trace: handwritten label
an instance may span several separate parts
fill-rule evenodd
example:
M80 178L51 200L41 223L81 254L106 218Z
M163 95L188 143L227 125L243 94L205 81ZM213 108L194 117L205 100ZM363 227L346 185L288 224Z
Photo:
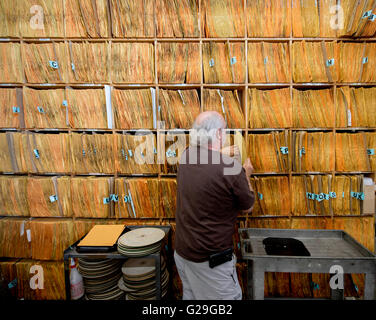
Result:
M352 192L351 190L351 197L355 198L359 200L364 200L364 193L362 192Z
M326 62L326 66L329 67L334 65L334 63L335 59L333 57L332 59L328 59Z
M49 197L51 203L52 203L58 200L58 199L57 195L52 195L50 196Z
M336 192L329 192L330 199L331 198L336 198Z
M372 14L372 10L368 10L370 11L366 11L362 16L362 19L369 18Z
M168 151L167 149L166 156L169 157L176 157L176 151L173 151L169 149Z
M58 63L57 61L49 61L50 68L51 67L54 69L58 69L59 68Z
M40 158L39 151L36 149L33 150L33 151L36 158L39 159Z

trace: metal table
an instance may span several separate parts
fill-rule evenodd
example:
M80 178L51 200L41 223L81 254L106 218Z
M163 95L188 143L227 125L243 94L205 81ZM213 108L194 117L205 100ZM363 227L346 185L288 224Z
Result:
M121 254L116 251L105 253L87 253L77 252L76 247L77 245L83 237L64 251L64 267L65 279L66 299L69 300L71 299L70 291L69 262L69 258L86 258L109 259L121 259L136 258L134 257L129 257ZM164 243L162 239L161 251L151 254L144 256L136 257L139 258L151 258L155 259L156 273L156 294L157 300L161 300L161 253L164 249L163 247ZM134 229L146 227L153 227L162 229L166 234L168 238L166 246L168 247L170 244L170 226L131 226L127 225L126 227L132 230ZM170 264L166 260L167 268ZM170 269L169 271L170 275L172 274Z
M365 274L365 284L364 299L375 299L376 265L376 256L345 232L341 230L311 230L277 229L247 228L249 229L239 229L242 257L248 262L248 298L261 300L264 299L264 272L271 272L321 273L329 273L330 268L334 265L338 265L342 267L344 273L361 273ZM293 238L302 241L305 246L309 251L311 256L287 256L267 255L262 240L268 237ZM332 299L343 299L343 290L331 290L332 295Z

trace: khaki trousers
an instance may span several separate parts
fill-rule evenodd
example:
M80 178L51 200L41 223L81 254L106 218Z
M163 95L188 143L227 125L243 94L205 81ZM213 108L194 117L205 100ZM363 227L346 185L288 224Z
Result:
M236 270L236 257L234 254L232 260L224 263L213 268L209 268L209 261L198 263L187 260L182 257L175 251L174 253L174 257L178 272L183 284L183 300L242 300L242 292L238 280Z

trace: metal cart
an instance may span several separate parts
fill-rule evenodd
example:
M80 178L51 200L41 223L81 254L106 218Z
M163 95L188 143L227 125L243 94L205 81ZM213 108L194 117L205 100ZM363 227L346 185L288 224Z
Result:
M365 274L365 282L364 299L375 299L376 265L376 256L345 232L341 230L311 230L277 229L247 228L249 229L239 229L242 257L248 262L248 299L256 299L260 300L264 299L264 272L271 272L321 273L328 273L332 266L337 265L342 267L344 273L360 273ZM291 238L299 240L303 243L310 253L310 256L291 256L267 255L263 245L263 239L268 237ZM336 289L331 291L331 299L343 299L343 290Z
M124 256L116 251L105 253L85 253L77 252L76 247L81 239L80 239L64 251L64 267L65 279L66 299L69 300L71 299L70 291L69 262L69 258L86 258L109 259L121 259L125 260L132 257ZM159 228L163 230L166 234L167 244L163 245L164 243L162 239L162 244L161 251L141 257L153 258L155 260L156 272L156 292L157 300L160 300L162 295L161 288L161 255L163 251L170 252L169 248L171 241L170 226L126 226L131 230L139 228L148 227ZM167 254L167 260L171 259L171 253ZM167 262L167 269L172 264ZM169 271L170 275L172 274L170 268Z

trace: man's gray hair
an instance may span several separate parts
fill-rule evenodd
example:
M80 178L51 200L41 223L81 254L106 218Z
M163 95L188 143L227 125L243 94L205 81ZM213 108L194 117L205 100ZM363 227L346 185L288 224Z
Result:
M190 132L190 146L207 146L213 144L216 138L216 134L217 130L221 129L225 129L225 124L223 118L218 112L212 112L202 119L198 117L195 121Z

